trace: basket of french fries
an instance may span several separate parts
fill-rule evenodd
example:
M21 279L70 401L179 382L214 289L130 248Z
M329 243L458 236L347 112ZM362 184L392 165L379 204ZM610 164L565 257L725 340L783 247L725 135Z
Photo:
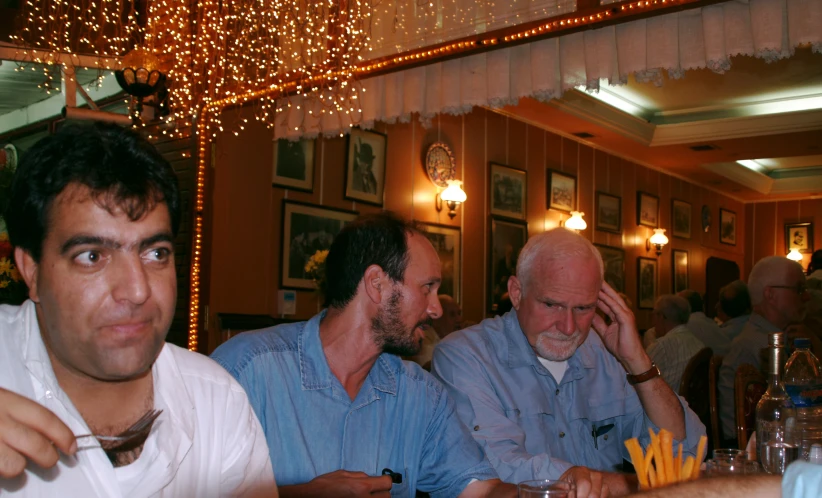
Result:
M681 442L678 446L678 452L674 457L673 434L662 428L658 434L649 428L651 442L644 452L637 438L632 438L624 442L629 453L638 478L641 489L646 489L664 486L675 483L696 479L700 476L700 465L705 456L707 437L703 435L699 441L696 458L688 455L683 462L683 448Z

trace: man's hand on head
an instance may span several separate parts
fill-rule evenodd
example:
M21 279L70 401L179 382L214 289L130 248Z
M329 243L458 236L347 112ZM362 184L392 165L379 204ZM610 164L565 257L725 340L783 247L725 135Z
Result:
M602 339L605 346L623 365L629 373L634 375L647 371L651 366L651 362L642 345L642 341L637 330L634 315L614 289L604 282L599 294L597 306L611 321L607 324L601 316L595 316L592 323L593 328Z
M361 472L354 472L343 470L339 470L319 476L307 483L299 485L279 487L279 493L282 498L306 498L315 497L319 498L332 496L343 498L378 497L389 498L392 485L392 479L389 475L374 477Z
M72 456L77 450L75 435L59 418L46 408L25 397L10 391L0 388L0 478L12 478L21 474L30 461L43 468L49 468L55 465L59 458L58 450Z

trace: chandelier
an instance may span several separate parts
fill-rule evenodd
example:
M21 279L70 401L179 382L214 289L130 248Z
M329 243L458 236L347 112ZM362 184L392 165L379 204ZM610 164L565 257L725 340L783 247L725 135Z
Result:
M170 114L163 118L172 124L164 133L190 127L201 111L218 100L241 104L256 92L262 97L255 102L255 117L272 127L275 119L288 119L289 125L300 127L304 119L321 119L327 115L358 115L361 87L355 79L355 67L369 47L372 9L372 0L200 0L194 4L181 0L27 0L23 5L12 40L18 47L21 61L63 65L72 64L78 54L95 56L100 71L122 69L121 57L135 49L155 55L166 69ZM218 111L208 116L208 127L212 136L223 129ZM282 116L296 109L300 111L298 121Z

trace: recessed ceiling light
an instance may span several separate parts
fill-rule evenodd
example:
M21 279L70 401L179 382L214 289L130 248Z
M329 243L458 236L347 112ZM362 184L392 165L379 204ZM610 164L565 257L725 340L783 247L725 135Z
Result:
M694 151L699 152L717 150L720 148L710 144L702 144L700 145L690 146L689 148Z
M765 168L755 160L737 160L736 163L754 171L760 172L764 170Z

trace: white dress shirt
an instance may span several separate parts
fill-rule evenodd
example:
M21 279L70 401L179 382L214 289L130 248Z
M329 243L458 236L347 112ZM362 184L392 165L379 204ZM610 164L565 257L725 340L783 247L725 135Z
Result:
M668 331L665 335L654 342L648 350L648 355L661 371L663 379L677 395L680 391L682 377L689 361L705 346L690 330L686 325L679 325Z
M129 465L115 468L94 441L78 440L79 449L74 457L63 455L53 468L44 470L31 462L23 474L13 479L0 479L0 496L134 498L161 497L187 498L241 496L267 489L266 496L277 496L267 444L262 430L245 393L236 381L211 359L166 343L152 368L155 408L164 410L155 422L139 458ZM76 434L87 434L91 432L69 398L59 385L40 334L34 303L27 301L21 306L0 305L0 387L30 398L52 411Z

